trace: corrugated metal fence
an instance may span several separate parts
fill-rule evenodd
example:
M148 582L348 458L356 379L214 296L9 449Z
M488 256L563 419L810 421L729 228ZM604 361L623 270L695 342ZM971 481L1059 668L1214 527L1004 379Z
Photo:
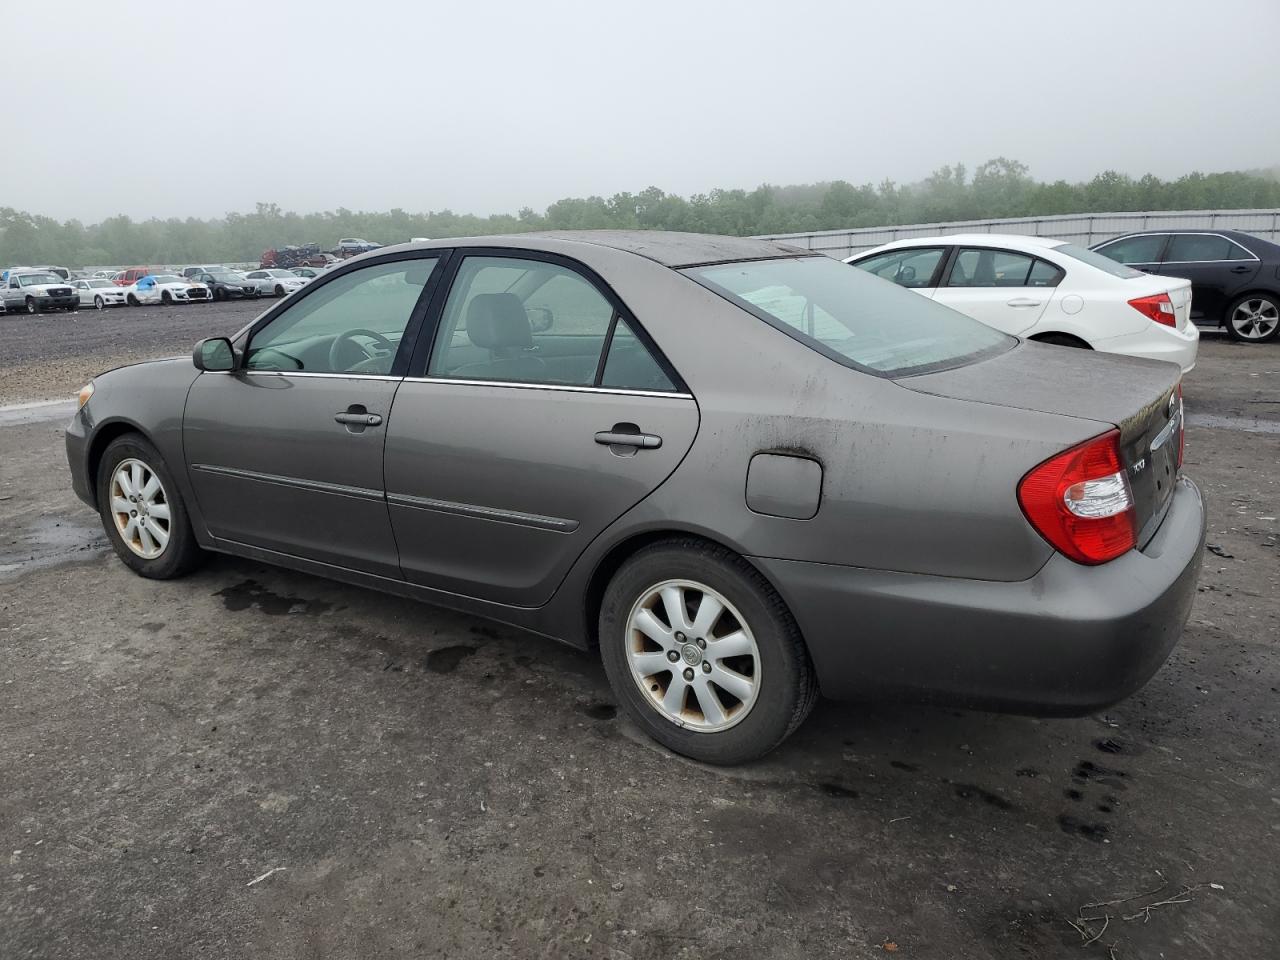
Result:
M856 252L896 240L914 237L961 233L1007 233L1043 236L1070 241L1082 246L1089 246L1123 233L1171 228L1234 229L1280 244L1280 209L1124 212L981 220L770 235L761 238L781 241L819 251L836 258L848 257Z

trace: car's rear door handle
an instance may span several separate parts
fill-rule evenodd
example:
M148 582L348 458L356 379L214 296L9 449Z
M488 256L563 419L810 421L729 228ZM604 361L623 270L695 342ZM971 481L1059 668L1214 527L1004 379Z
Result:
M1040 306L1042 302L1028 298L1015 298L1007 301L1007 306L1018 308L1023 308Z
M661 437L656 435L637 432L625 432L619 431L615 430L597 432L594 438L596 443L613 447L630 447L648 449L655 449L661 447L662 441Z
M1240 274L1251 272L1253 268L1245 265L1238 265L1229 269L1231 273Z

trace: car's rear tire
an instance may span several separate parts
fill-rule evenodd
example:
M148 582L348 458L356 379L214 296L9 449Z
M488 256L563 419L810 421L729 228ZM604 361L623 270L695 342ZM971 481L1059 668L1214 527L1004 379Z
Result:
M96 480L97 500L104 528L115 552L128 567L141 576L154 579L171 579L184 576L201 563L205 555L197 543L175 479L157 449L141 435L132 432L113 440L104 452L99 464Z
M1280 297L1268 294L1248 294L1237 299L1228 308L1225 315L1227 330L1236 341L1251 343L1260 343L1272 341L1280 334Z
M606 588L599 617L599 641L605 670L613 690L624 710L647 734L674 751L707 763L734 764L756 759L776 747L801 724L816 702L818 690L813 667L797 625L780 597L757 570L733 552L697 539L664 541L644 548L622 564Z
M1041 343L1084 349L1093 349L1085 340L1066 334L1050 333L1031 337L1031 339Z

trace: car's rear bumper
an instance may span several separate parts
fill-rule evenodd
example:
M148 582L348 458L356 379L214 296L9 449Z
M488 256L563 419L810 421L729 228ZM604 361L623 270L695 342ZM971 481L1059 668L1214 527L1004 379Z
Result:
M1162 665L1179 638L1193 602L1203 552L1205 513L1200 491L1188 480L1180 479L1164 523L1146 546L1099 567L1081 566L1057 554L1031 579L1017 582L980 581L889 572L794 561L753 558L753 562L778 586L803 631L825 695L839 698L906 697L1041 715L1079 715L1113 704L1141 688Z
M1150 359L1162 360L1177 363L1185 374L1195 366L1200 335L1198 327L1193 322L1187 322L1181 330L1152 323L1144 332L1099 340L1093 343L1094 348L1101 351Z

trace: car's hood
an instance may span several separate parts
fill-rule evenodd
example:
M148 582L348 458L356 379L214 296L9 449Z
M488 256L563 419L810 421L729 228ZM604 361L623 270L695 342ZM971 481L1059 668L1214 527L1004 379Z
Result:
M47 292L53 288L61 288L72 289L68 282L60 281L54 283L25 285L20 288L23 291L29 293L38 293L42 294Z

